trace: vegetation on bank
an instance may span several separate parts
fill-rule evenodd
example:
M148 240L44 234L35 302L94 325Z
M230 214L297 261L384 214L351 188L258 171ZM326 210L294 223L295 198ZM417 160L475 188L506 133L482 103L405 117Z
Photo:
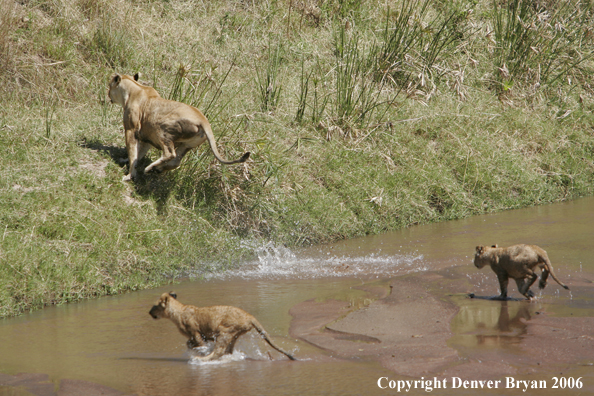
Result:
M592 195L594 187L593 5L591 1L459 0L455 1L369 0L204 1L200 0L0 0L0 150L4 165L0 171L0 318L51 304L154 286L191 272L220 271L252 255L254 247L271 241L295 246L387 231L407 226ZM141 71L141 79L167 97L195 105L209 117L222 153L230 159L251 150L251 160L239 166L220 166L206 145L186 156L180 169L160 175L144 175L135 184L123 184L125 154L120 109L106 101L106 85L113 71L129 74Z

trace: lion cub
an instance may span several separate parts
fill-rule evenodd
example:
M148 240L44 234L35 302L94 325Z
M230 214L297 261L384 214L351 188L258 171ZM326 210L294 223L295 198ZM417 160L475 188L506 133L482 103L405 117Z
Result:
M518 244L505 248L500 248L496 245L492 246L477 246L473 264L480 269L489 264L496 274L499 281L501 293L496 299L507 299L507 287L509 278L513 278L516 282L519 292L530 300L535 295L529 289L539 276L534 271L535 267L541 268L542 272L538 288L543 289L546 285L547 278L550 274L554 280L566 289L570 289L558 279L554 273L551 263L545 250L535 245Z
M251 315L238 307L226 306L198 307L183 304L177 301L177 295L172 292L163 294L149 312L154 319L167 318L175 323L182 335L188 338L187 344L188 348L205 346L208 341L215 341L215 347L209 355L198 358L204 361L208 361L220 358L225 354L232 354L237 338L253 329L257 330L264 340L273 348L282 353L292 360L296 360L292 355L284 351L273 343L261 324Z

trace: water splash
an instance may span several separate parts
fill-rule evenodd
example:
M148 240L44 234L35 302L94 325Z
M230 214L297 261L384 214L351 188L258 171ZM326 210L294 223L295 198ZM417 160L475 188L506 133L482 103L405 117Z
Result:
M232 354L226 354L219 358L211 361L203 361L201 358L208 355L214 350L215 342L209 342L204 346L194 348L186 353L189 358L188 363L194 366L204 366L219 365L234 362L248 360L254 360L267 361L277 359L286 359L286 358L270 348L265 344L260 335L253 330L239 339ZM290 353L295 354L298 352L299 348L286 348Z
M237 361L242 361L246 359L246 355L238 350L234 350L232 354L228 354L224 355L218 359L213 360L209 361L204 361L199 358L204 354L200 353L192 356L188 362L190 364L196 366L204 366L219 365Z
M222 272L202 274L206 279L225 279L237 277L245 279L253 279L268 278L277 279L288 278L307 279L325 277L361 276L380 277L387 277L406 274L414 272L425 271L429 269L423 259L423 255L408 255L404 254L386 255L379 253L374 253L362 256L350 255L332 255L328 253L321 257L314 257L310 255L302 255L296 254L288 248L269 242L262 245L251 246L257 259L243 264L238 268Z

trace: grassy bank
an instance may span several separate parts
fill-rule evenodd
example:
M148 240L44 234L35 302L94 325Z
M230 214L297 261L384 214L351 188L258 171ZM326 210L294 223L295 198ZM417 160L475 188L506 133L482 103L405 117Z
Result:
M253 254L252 246L272 240L290 246L323 242L488 212L565 200L594 193L593 11L591 2L451 1L226 1L0 0L0 149L5 165L0 171L0 317L13 315L45 305L158 285L191 271L222 270ZM251 159L243 165L223 167L216 162L206 145L187 156L179 170L161 175L144 175L134 185L120 182L127 169L119 162L125 155L120 108L106 102L106 85L113 71L130 74L140 71L142 80L166 97L196 105L209 117L223 154L230 159L251 150Z

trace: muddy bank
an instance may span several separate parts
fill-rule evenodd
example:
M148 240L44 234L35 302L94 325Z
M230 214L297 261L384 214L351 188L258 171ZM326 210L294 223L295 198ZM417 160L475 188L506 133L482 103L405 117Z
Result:
M333 357L377 360L384 367L399 375L416 378L431 376L446 377L454 376L466 379L495 379L510 375L529 375L591 367L594 362L594 313L584 301L594 299L594 287L588 279L575 277L570 286L574 294L582 296L582 301L567 302L549 294L559 286L550 283L546 290L550 292L531 302L517 298L502 302L485 299L493 288L486 281L482 287L469 277L469 270L462 266L441 271L418 273L392 279L386 284L384 297L375 292L376 300L363 307L352 307L347 303L335 300L319 301L309 300L291 307L292 320L290 331L291 335L325 350ZM478 298L467 297L472 291ZM514 290L514 297L520 297Z
M62 379L57 387L54 382L50 381L49 376L45 374L37 374L23 373L15 375L0 374L0 394L15 395L58 396L78 396L82 395L89 396L124 396L123 392L101 385L86 381Z

